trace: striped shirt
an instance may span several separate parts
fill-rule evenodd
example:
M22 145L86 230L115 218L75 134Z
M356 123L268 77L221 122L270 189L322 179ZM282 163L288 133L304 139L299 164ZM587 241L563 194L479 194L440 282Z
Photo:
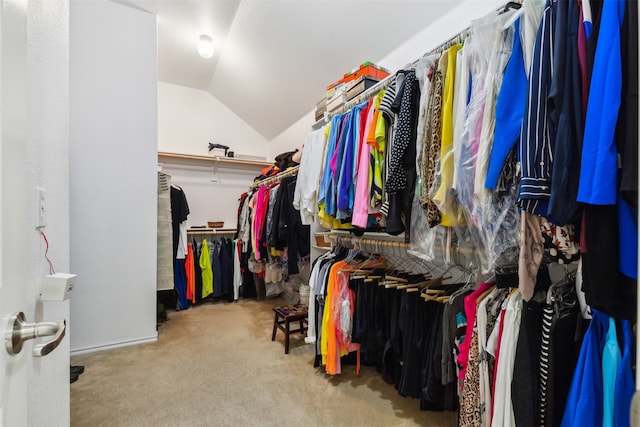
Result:
M540 215L546 215L548 203L551 192L551 178L555 130L550 128L550 124L548 120L548 106L547 101L553 74L552 68L554 37L553 33L557 0L547 0L535 45L532 65L530 73L527 101L519 147L519 158L521 162L521 181L518 198L518 206L528 212Z
M391 106L394 101L396 97L396 79L394 79L388 87L379 107L379 111L383 114L384 119L391 125L394 124L396 112L392 111Z

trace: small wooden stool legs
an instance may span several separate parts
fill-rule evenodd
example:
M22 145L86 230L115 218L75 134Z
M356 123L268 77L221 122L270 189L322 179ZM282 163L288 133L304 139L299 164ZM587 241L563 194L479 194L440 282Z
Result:
M278 327L278 318L279 316L277 310L275 313L275 317L274 322L272 336L271 340L274 341Z
M285 354L289 354L290 335L293 333L305 333L307 329L305 325L307 322L308 313L306 307L302 306L286 307L277 307L273 309L275 315L272 336L272 341L274 341L278 329L282 330L285 335ZM299 327L296 329L290 329L290 322L299 321Z

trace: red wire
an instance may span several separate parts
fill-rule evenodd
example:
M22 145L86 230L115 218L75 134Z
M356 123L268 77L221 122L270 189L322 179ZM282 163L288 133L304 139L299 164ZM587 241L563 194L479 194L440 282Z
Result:
M44 240L46 245L45 254L45 258L49 264L50 268L50 274L55 274L55 270L52 262L48 257L49 243L47 238L43 231L40 232Z

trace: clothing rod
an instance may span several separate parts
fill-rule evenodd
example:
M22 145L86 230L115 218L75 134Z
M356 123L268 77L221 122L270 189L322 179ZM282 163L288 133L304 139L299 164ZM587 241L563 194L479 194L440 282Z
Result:
M330 240L334 240L338 245L345 246L365 246L390 247L406 249L409 248L409 244L404 242L389 240L366 238L361 238L349 235L331 234L326 235Z
M384 239L368 238L361 238L356 236L331 233L327 233L326 237L336 245L362 250L369 252L386 254L392 256L405 256L411 248L411 244L401 241ZM473 257L478 250L474 248L460 248L454 247L447 250L452 258L446 262L447 266L450 263L466 271L472 271L475 263ZM420 260L419 257L414 260L417 262L425 262L430 265L430 268L435 268L430 263L434 260ZM437 252L441 255L439 256L444 256L441 250Z
M299 166L295 166L277 174L260 181L253 183L250 187L251 190L255 190L254 189L264 185L269 185L275 182L279 181L283 178L291 176L296 176L299 170Z
M223 229L219 230L215 229L188 229L187 232L189 234L200 234L205 235L205 234L209 235L209 234L213 235L224 234L232 234L236 233L237 229Z

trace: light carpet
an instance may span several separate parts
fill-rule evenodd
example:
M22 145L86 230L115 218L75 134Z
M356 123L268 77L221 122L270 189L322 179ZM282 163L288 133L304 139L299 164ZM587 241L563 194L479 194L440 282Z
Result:
M284 355L284 334L278 330L275 342L270 341L273 324L273 307L284 304L281 299L263 301L245 300L234 303L206 303L180 312L169 312L169 320L159 326L159 342L72 357L72 365L84 365L86 369L77 382L71 384L71 422L72 426L315 426L456 426L456 413L419 411L419 400L399 396L393 386L386 383L373 367L363 367L359 376L355 375L354 366L344 366L342 374L332 377L313 367L314 346L304 343L302 335L292 336L290 354Z

